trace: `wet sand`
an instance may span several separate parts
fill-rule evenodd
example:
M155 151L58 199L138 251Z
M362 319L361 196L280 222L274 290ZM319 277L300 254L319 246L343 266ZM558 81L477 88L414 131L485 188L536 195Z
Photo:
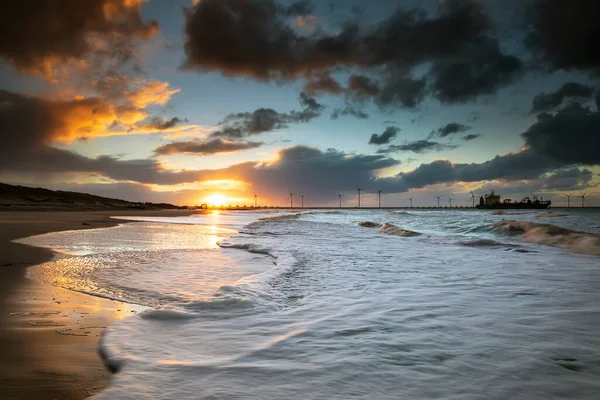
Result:
M25 278L26 268L53 259L52 251L11 242L15 239L55 231L108 227L127 221L118 221L109 217L140 215L166 216L189 215L194 212L188 210L164 211L111 210L107 211L22 212L0 212L0 355L0 396L4 399L81 399L100 391L107 385L110 374L99 357L97 347L103 328L115 321L138 312L141 308L124 303L90 296L43 284Z

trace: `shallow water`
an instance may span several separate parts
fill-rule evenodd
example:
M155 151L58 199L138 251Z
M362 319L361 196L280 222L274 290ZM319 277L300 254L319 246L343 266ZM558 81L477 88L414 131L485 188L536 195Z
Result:
M29 243L61 249L63 258L31 269L31 276L50 283L152 306L149 311L114 324L106 332L102 348L111 363L120 369L100 398L235 398L273 398L334 399L358 398L523 399L551 398L596 399L600 392L600 258L594 255L600 230L600 212L589 210L561 210L561 218L533 213L498 215L485 211L411 211L394 214L384 211L310 212L293 217L273 218L274 214L244 212L130 223L110 229L55 233L25 239ZM502 218L529 223L530 230L521 233L493 228ZM569 245L570 230L558 237L543 224L584 232L585 244ZM421 233L418 237L392 234L389 223L401 230ZM359 226L362 220L389 227L371 226Z

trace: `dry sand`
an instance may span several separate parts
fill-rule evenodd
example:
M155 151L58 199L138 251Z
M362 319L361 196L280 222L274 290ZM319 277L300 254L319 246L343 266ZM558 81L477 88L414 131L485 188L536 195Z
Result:
M52 251L11 242L14 239L55 231L105 227L113 226L121 222L110 218L112 216L140 215L171 216L189 215L194 212L184 210L178 211L111 210L107 211L23 212L0 212L0 398L5 399L82 399L101 390L107 385L110 374L98 356L97 349L102 329L114 321L138 312L141 308L133 305L86 295L39 283L25 278L26 267L46 262L52 258Z

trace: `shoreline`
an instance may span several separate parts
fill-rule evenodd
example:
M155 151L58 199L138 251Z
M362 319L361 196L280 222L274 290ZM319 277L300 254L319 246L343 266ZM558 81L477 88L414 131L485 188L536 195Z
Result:
M135 221L123 220L109 217L130 216L186 216L196 213L190 210L114 210L92 211L49 211L0 211L0 350L3 355L0 359L0 391L5 399L82 399L99 392L107 386L111 374L97 352L102 330L113 322L137 312L141 308L127 303L97 297L45 284L25 278L28 266L37 265L52 260L54 253L51 249L29 246L11 240L47 233L69 230L105 228Z

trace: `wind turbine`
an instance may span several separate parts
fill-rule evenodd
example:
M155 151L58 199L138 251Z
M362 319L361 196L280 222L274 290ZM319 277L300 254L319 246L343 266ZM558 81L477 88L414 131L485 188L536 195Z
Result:
M443 194L439 196L434 196L436 195L432 196L437 198L437 206L439 209L440 205L440 198L443 197Z
M412 202L413 198L411 198L413 197L409 198L410 204L410 208L414 207L412 206Z
M575 195L573 194L564 194L568 199L568 208L570 208L570 200L571 196Z
M362 189L360 189L357 185L356 188L357 186L358 202L358 207L359 209L361 205L360 204L360 193Z
M258 195L255 193L254 192L255 203L254 207L257 208L257 201Z
M456 199L452 199L450 196L449 199L449 205L451 209L452 207L452 200L454 200Z
M468 200L472 201L473 207L474 209L475 207L475 196L471 190L470 194L471 192L471 198Z
M382 190L378 189L377 190L378 194L379 208L381 208L381 196Z
M339 208L343 207L342 206L342 196L344 196L340 193L338 193L339 199Z
M290 190L290 208L293 208L293 194Z
M588 193L586 191L584 194L580 196L576 196L576 197L580 197L582 200L582 206L580 207L584 208L585 199L585 195Z
M303 208L304 199L304 195L301 195L301 208Z

